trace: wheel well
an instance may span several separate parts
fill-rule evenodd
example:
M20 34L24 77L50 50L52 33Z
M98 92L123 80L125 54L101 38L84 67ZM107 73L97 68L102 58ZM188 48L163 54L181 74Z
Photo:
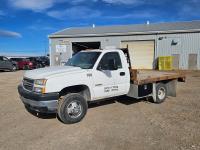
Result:
M60 97L65 95L69 93L78 93L82 95L87 101L90 101L91 100L91 96L90 91L88 86L84 85L75 85L77 86L73 86L67 87L63 89L59 92L59 95Z

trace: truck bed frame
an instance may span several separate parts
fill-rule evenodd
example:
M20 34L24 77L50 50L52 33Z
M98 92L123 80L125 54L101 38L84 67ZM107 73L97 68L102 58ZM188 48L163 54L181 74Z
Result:
M144 70L130 69L131 77L131 83L138 85L146 84L150 83L154 83L162 81L171 80L177 79L179 81L184 82L185 80L185 74L182 73L177 71L165 71L149 70Z

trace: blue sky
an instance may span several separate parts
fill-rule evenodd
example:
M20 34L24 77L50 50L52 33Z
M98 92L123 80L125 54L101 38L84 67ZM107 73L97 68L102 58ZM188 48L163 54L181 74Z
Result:
M184 21L196 20L200 20L200 0L0 0L0 53L15 54L26 54L26 53L39 55L44 54L45 50L48 50L48 35L59 30L70 27L85 26L92 26L93 23L97 26L104 25L113 25L146 23L148 19L150 23Z

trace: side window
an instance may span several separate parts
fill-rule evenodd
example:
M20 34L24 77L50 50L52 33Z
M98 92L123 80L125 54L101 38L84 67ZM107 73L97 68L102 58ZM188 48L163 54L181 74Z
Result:
M0 56L0 61L3 61L3 57Z
M116 65L118 69L122 68L122 65L120 57L118 53L119 52L108 52L110 53L106 53L102 58L100 62L98 67L101 67L102 70L112 70L109 68L109 64L110 60L114 59Z

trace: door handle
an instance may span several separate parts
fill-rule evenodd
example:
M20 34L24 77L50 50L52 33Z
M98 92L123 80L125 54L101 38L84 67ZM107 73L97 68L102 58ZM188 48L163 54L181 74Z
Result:
M125 72L120 72L120 76L125 76Z

